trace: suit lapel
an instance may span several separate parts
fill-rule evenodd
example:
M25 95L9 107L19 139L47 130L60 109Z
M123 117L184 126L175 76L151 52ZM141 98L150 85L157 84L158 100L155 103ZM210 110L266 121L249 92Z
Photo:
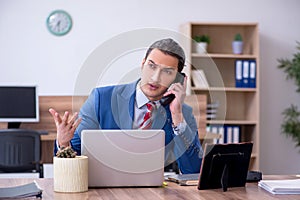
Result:
M113 92L112 97L112 110L114 118L116 122L120 129L132 129L134 111L134 107L135 91L137 82L133 82L135 83L128 84L120 87L116 86Z
M132 129L133 122L134 116L134 107L136 91L136 84L137 84L139 80L137 81L129 84L118 86L115 87L112 93L111 106L114 119L116 123L120 129ZM152 124L152 129L162 129L164 126L167 120L167 114L166 110L163 106L159 106L157 110L152 114L156 115L153 118L154 120Z

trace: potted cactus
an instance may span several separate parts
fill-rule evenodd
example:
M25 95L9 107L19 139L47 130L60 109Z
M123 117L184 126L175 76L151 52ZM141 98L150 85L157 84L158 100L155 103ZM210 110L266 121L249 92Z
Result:
M83 192L88 191L88 158L85 156L77 156L75 151L70 147L60 148L53 160L54 187L54 192Z
M194 52L202 54L207 52L207 47L210 42L210 37L207 35L195 35L193 38L194 42L193 44L194 48Z
M243 52L243 42L242 37L240 33L237 33L234 38L233 43L232 41L232 46L233 54L242 54Z

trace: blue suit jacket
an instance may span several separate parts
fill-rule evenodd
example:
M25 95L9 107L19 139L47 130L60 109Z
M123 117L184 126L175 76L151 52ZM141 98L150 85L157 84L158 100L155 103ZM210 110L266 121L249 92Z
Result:
M80 135L82 130L87 129L132 129L134 110L136 86L137 82L138 81L128 84L95 88L82 107L79 114L82 119L82 121L76 130L73 138L71 141L72 148L79 154L81 153L81 142ZM165 130L165 164L166 166L176 160L182 173L199 173L202 159L202 149L198 137L197 127L195 119L192 113L192 108L184 104L183 107L183 115L187 125L185 131L179 135L175 135L173 131L171 114L168 105L164 107L160 106L157 112L158 112L153 123L152 128ZM56 144L55 146L55 152L57 151Z

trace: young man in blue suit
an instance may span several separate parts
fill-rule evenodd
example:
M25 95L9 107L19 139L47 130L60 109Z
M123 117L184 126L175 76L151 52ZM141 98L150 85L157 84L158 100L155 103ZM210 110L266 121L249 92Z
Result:
M182 71L185 61L185 55L183 50L173 39L163 39L153 43L149 48L141 64L141 78L133 83L96 88L92 92L89 97L80 110L79 114L75 113L71 117L68 111L62 117L53 109L48 110L53 116L57 129L57 139L55 147L55 153L59 147L71 146L79 155L81 152L81 142L80 135L82 130L87 129L138 129L143 120L145 114L147 110L146 104L150 101L155 103L155 117L153 118L152 129L163 129L165 132L166 159L165 166L176 160L181 173L199 173L202 157L202 149L198 138L197 125L191 108L184 103L186 87L187 77L184 78L183 84L174 81L178 73ZM173 93L176 97L169 105L162 105L160 101L163 97Z

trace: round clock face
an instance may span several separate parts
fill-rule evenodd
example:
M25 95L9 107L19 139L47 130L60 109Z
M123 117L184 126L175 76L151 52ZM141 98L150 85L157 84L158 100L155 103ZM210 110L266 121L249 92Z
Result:
M46 22L48 30L53 34L59 36L65 35L66 34L71 30L72 26L72 20L70 15L66 12L62 10L56 10L52 12L51 12L47 19L47 22Z

